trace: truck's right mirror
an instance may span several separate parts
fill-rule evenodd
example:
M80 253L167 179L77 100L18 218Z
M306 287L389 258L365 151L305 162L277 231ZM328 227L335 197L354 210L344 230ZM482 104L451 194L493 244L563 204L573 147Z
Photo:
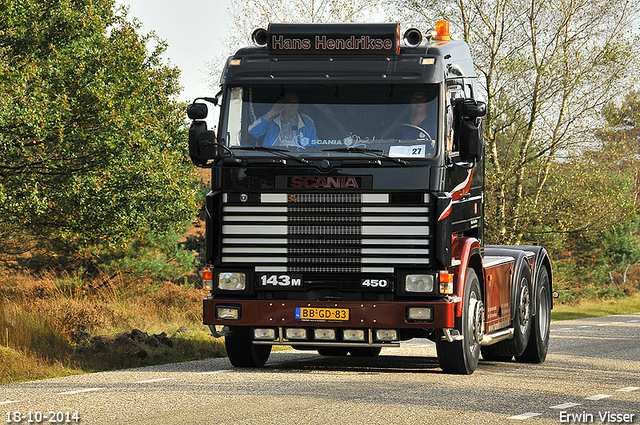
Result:
M189 131L189 154L193 163L198 166L203 166L207 164L208 160L215 158L217 154L216 137L214 132L207 129L207 124L203 121L193 121L190 126Z
M193 120L189 129L189 154L193 163L198 166L205 166L210 159L214 159L217 155L216 136L214 131L208 129L206 119L209 113L207 104L203 103L193 103L187 106L187 114L189 118ZM206 100L216 100L207 98Z

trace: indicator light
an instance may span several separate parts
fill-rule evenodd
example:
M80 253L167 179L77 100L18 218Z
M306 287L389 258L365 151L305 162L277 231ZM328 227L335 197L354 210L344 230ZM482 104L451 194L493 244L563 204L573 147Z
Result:
M203 288L208 291L211 291L213 286L213 272L210 270L204 270L202 275L203 279Z
M449 273L443 272L441 272L440 275L440 289L439 287L440 294L453 294L453 281L454 275Z

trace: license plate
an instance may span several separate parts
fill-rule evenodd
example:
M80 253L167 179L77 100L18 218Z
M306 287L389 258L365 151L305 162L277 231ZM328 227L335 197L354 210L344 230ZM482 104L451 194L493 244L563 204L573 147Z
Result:
M295 319L305 321L349 321L349 309L339 308L323 308L301 307L297 307L295 310Z

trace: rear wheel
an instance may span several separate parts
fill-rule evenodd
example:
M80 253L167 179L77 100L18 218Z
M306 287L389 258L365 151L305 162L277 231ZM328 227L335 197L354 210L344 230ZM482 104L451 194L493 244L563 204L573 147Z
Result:
M235 367L262 367L266 362L270 354L272 345L253 345L253 339L252 328L248 327L230 327L231 334L224 337L227 354L231 363Z
M439 364L444 372L458 374L470 374L474 372L478 365L480 353L480 345L484 332L484 306L478 277L473 269L469 268L466 275L464 292L462 317L455 319L455 328L463 338L450 342L444 340L442 330L436 333L436 342Z
M540 363L545 361L548 349L551 308L551 296L549 275L546 267L542 267L538 276L536 288L537 292L537 308L535 316L533 316L530 337L526 348L521 356L516 357L516 361L528 363Z

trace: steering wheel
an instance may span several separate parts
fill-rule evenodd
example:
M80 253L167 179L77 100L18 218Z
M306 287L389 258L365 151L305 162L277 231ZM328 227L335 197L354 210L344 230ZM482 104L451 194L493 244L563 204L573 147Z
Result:
M400 124L395 124L393 125L384 132L382 136L382 139L386 139L392 131L402 127L405 127L417 130L425 134L427 139L430 140L434 141L434 140L426 130L419 126L407 123L398 123Z

